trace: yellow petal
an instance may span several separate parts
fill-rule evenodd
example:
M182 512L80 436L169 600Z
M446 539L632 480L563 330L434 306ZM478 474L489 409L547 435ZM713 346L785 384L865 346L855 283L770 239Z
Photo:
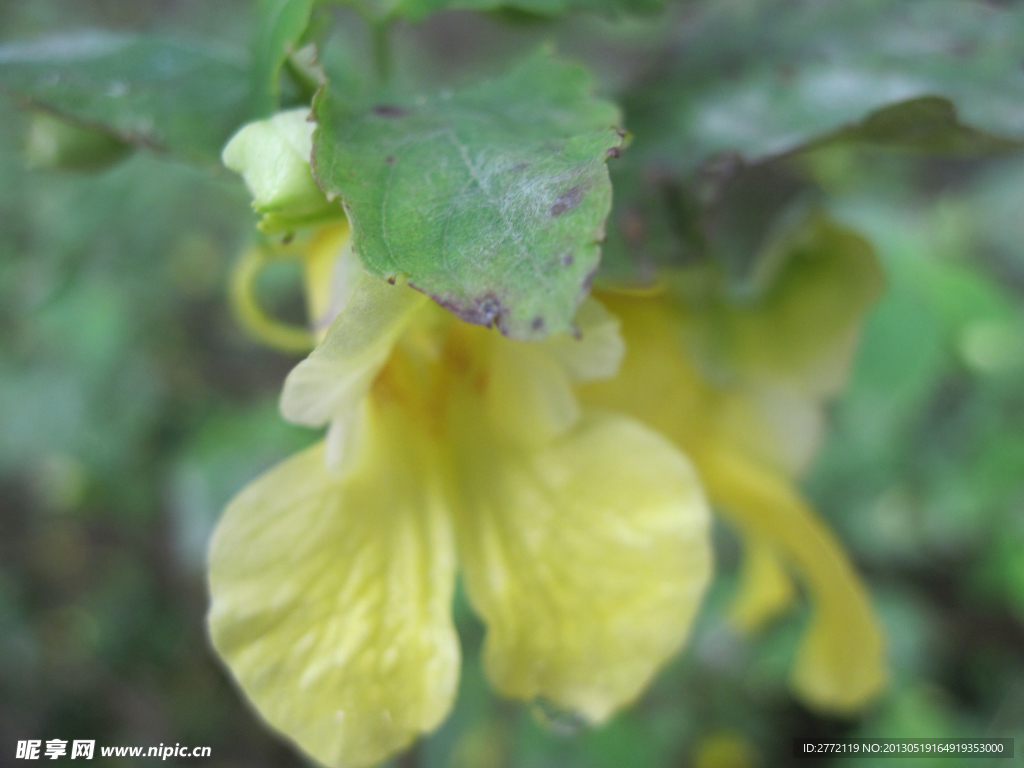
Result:
M536 445L546 443L571 428L579 418L580 412L568 375L557 359L540 344L513 340L497 336L493 339L487 391L488 415L495 429L517 442Z
M625 345L620 332L620 320L592 296L586 298L577 311L574 320L578 330L578 337L565 333L555 334L538 343L560 362L573 381L589 381L613 377L618 370L625 352Z
M818 451L825 429L825 419L823 406L819 398L807 395L791 387L765 382L736 388L723 394L718 422L717 439L741 448L748 456L792 476L800 475L808 469Z
M460 652L449 612L456 564L449 514L441 506L436 476L424 447L409 436L400 413L374 412L355 469L342 481L326 473L321 443L285 461L244 489L227 508L211 542L209 575L211 595L209 622L213 645L264 719L321 762L330 766L370 766L436 727L448 713L457 685Z
M328 225L319 228L305 249L304 268L304 279L310 324L316 332L323 334L347 304L362 276L362 268L358 258L353 254L350 230L347 221Z
M792 674L793 687L811 706L846 714L864 705L883 687L886 677L883 634L864 587L838 543L786 479L760 467L729 448L710 448L695 459L711 499L720 510L746 532L767 541L785 557L806 584L812 600L812 615L799 646Z
M609 309L620 317L627 351L618 373L611 379L585 383L576 388L581 402L629 413L672 438L687 454L696 455L710 439L730 443L754 458L791 475L804 471L814 456L824 427L821 400L777 379L749 377L746 381L726 374L716 379L716 369L704 365L706 356L694 339L693 321L671 297L637 298L625 296L606 296Z
M792 245L792 252L776 283L763 299L751 306L722 303L702 320L718 346L724 345L726 356L742 375L765 377L794 386L804 393L821 397L835 394L845 382L861 324L867 310L879 295L884 284L881 268L870 244L856 233L818 216L810 221Z
M703 378L692 362L684 342L684 316L668 297L640 298L622 295L606 295L601 297L612 313L621 319L626 351L621 367L614 378L589 382L577 386L576 391L581 403L630 414L672 439L688 454L692 454L717 430L724 396Z
M692 768L756 768L761 764L755 745L739 731L720 730L701 737L694 750Z
M779 560L772 546L763 538L756 536L746 536L745 550L740 573L738 587L729 609L729 619L738 630L749 633L759 628L790 606L794 602L795 594L792 582Z
M426 297L403 285L392 285L365 274L355 287L345 309L333 322L323 342L288 375L281 398L281 412L287 420L311 426L321 426L333 420L327 457L328 463L342 473L348 468L351 457L343 449L348 442L344 437L352 432L350 424L375 377L388 358L396 339L417 308L427 301Z
M466 410L455 417L455 453L460 503L456 529L460 557L469 599L488 627L483 656L490 681L502 694L528 700L540 699L597 723L637 697L655 673L683 644L709 578L711 563L706 505L694 473L683 455L657 434L633 420L615 415L587 413L572 430L547 446L531 449L482 434L476 414Z

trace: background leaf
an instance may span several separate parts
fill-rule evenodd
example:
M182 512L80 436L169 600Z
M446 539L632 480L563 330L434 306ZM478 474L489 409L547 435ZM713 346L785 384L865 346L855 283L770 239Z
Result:
M1020 5L944 0L908 4L895 0L762 0L729 4L709 3L695 6L671 52L637 89L625 96L626 125L636 138L622 163L612 169L616 195L601 278L608 282L645 282L661 267L698 258L717 259L745 291L769 240L815 195L798 162L802 154L827 147L859 146L965 157L1019 151L1024 145L1024 14Z
M598 260L612 194L605 162L622 144L616 107L590 96L587 71L538 54L505 76L455 93L447 92L431 99L376 104L364 112L352 113L331 101L329 92L316 102L319 125L314 138L314 172L328 196L340 196L353 228L354 243L366 269L382 277L407 276L410 283L469 322L497 326L509 336L524 338L569 330L576 306L584 298Z
M299 48L299 42L308 28L315 0L260 0L256 15L256 27L253 45L252 81L253 85L253 111L255 116L262 117L268 115L279 107L281 89L280 80L281 70L289 56Z
M955 103L965 124L1002 136L1024 139L1024 74L1018 65L1024 55L1024 14L1019 5L953 0L907 3L896 0L762 0L755 2L704 4L690 17L669 61L626 103L629 129L654 141L684 167L693 168L715 152L738 151L753 160L787 152L886 107L924 96L941 96ZM917 119L931 120L935 113L918 110Z
M877 109L860 122L843 127L831 134L799 147L796 151L806 151L836 144L861 144L956 156L973 156L1014 152L1024 149L1024 141L1001 137L961 123L955 106L950 100L935 96L923 96Z
M395 6L393 13L414 20L418 20L438 11L453 10L494 11L504 9L511 9L544 17L553 17L572 11L586 11L608 15L616 16L628 13L650 13L664 8L664 0L399 0Z
M223 144L246 117L248 109L249 79L244 58L231 49L163 37L88 32L0 46L0 89L26 105L51 112L74 123L100 130L126 143L174 153L196 160L217 161Z

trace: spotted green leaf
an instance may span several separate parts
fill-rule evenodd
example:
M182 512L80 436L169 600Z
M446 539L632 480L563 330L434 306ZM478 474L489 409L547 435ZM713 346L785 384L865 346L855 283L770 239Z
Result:
M598 262L612 193L605 162L622 144L617 108L592 96L587 71L539 53L500 78L453 93L447 91L431 98L388 100L356 112L333 100L328 90L314 103L318 122L313 155L314 174L329 197L340 197L351 222L355 248L367 270L381 277L405 276L409 283L469 322L497 326L503 333L516 338L534 338L571 329L574 311L586 294Z

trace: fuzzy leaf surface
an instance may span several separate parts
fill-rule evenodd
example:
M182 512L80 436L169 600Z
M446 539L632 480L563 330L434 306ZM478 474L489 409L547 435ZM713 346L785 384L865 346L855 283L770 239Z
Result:
M459 91L426 98L379 102L355 112L323 92L314 105L319 125L314 138L314 175L329 197L340 196L352 226L354 247L368 271L383 278L405 276L409 283L469 322L496 327L515 338L535 338L571 329L573 313L586 294L598 264L605 221L611 206L611 189L606 162L622 144L617 107L592 96L587 71L539 53L500 78Z

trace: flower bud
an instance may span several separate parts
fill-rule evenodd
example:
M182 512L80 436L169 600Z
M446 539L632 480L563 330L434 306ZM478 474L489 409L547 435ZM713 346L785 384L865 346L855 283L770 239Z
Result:
M259 226L265 232L282 231L345 218L340 203L328 201L313 179L310 166L313 133L315 124L307 120L308 108L301 108L277 114L269 119L252 122L240 129L224 148L222 158L228 168L241 174L254 198L253 208L264 216Z
M29 128L25 149L26 159L30 167L60 170L92 171L102 169L122 159L132 150L130 146L105 133L68 122L42 112L33 114Z

